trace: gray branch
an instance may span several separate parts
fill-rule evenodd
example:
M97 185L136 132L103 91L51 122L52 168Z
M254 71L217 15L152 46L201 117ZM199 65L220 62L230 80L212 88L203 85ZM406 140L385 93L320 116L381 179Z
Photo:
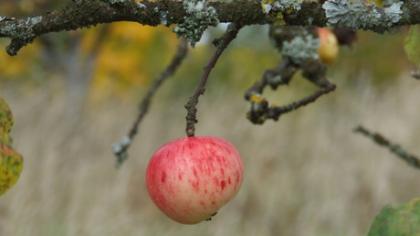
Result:
M166 25L184 23L188 18L188 10L184 9L184 2L177 0L156 0L152 1L124 0L72 0L65 8L46 13L42 15L24 18L0 17L0 38L8 38L12 40L7 49L8 54L15 55L23 47L34 40L38 36L52 32L74 30L99 24L121 21L137 22L144 25L156 26L162 24ZM274 1L277 5L268 9L272 9L268 13L266 8L262 7L260 0L235 0L231 1L217 0L210 0L207 5L215 10L219 22L229 22L241 25L260 24L269 24L278 19L278 14L282 14L286 25L310 25L323 26L327 25L348 26L355 28L381 32L394 26L420 24L420 0L406 0L387 8L377 8L371 4L362 14L357 14L357 10L361 6L349 4L347 0L333 0L314 2L303 2L298 8L292 9L285 5L281 5L283 1ZM387 25L377 25L385 21Z

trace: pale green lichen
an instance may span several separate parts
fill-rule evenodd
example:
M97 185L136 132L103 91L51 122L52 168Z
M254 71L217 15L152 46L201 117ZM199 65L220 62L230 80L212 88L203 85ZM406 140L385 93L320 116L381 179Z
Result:
M319 43L319 39L309 34L302 37L300 35L289 42L284 42L282 48L282 55L290 58L295 64L300 64L308 60L315 60L319 59L318 53Z
M401 5L404 3L400 1L394 2L382 9L378 8L375 4L360 1L336 0L328 0L322 6L325 11L327 19L327 23L329 26L340 27L346 27L354 29L368 29L382 32L388 29L400 20L402 15Z
M269 14L271 11L278 12L292 11L295 12L299 11L304 0L263 0L261 3L262 9L265 14Z
M180 23L175 27L174 31L178 36L187 38L193 47L200 39L205 30L210 26L214 26L219 23L218 16L214 7L208 6L206 0L184 0L183 5L186 15L183 19L184 21Z

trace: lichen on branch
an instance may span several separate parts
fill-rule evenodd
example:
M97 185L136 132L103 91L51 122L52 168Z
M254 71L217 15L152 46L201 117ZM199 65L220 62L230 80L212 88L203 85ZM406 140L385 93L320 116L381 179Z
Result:
M400 21L403 13L401 9L403 2L401 1L395 2L383 8L377 7L374 3L370 3L363 1L335 0L327 0L322 6L325 11L328 26L345 27L353 29L374 29L375 31L382 32L388 29L393 25Z
M69 0L69 4L62 9L58 9L39 16L17 18L0 16L0 38L8 38L12 40L7 50L10 55L14 55L24 46L31 42L37 37L47 33L72 30L93 26L100 24L122 21L129 21L152 26L178 24L176 32L189 38L191 42L197 41L201 34L208 26L213 25L217 22L234 23L241 25L262 24L272 24L274 20L271 14L267 14L268 8L276 10L276 16L282 16L285 25L316 26L330 25L335 26L347 26L354 29L361 29L382 32L396 26L420 24L420 0L388 1L383 8L368 3L363 4L348 0L307 1L293 0L266 0L271 5L266 5L266 9L263 8L261 0L186 0L182 1L162 0Z
M206 29L210 26L216 26L219 22L217 13L215 8L207 5L207 0L183 0L183 6L186 13L183 19L184 21L180 23L175 27L174 31L178 36L187 38L192 46L201 39L202 35Z
M315 60L319 59L318 53L319 43L319 39L314 37L309 33L304 36L300 36L296 37L292 40L290 42L286 41L283 43L281 55L282 55L291 59L293 63L297 64L301 64L308 60Z
M304 0L262 0L262 7L264 12L268 14L272 11L282 12L289 11L296 11L294 12L301 10L302 4Z

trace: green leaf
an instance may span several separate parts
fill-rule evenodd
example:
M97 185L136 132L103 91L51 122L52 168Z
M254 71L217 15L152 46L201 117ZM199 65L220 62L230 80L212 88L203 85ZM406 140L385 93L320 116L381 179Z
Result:
M405 204L395 207L387 206L382 209L380 213L376 217L369 231L368 236L420 236L420 197L419 199L415 199Z
M420 66L420 26L411 26L408 34L405 41L405 46L404 46L406 54L408 58L411 62L417 66Z

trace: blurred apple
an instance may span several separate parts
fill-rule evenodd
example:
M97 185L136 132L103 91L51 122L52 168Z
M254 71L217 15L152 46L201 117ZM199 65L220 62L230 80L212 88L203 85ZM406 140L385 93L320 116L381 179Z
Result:
M219 209L235 196L241 185L243 177L243 165L239 153L232 144L220 138L203 136L201 137L187 137L178 139L168 143L157 150L153 155L147 167L146 182L148 191L153 201L167 216L180 223L187 224L194 224L209 219L216 214Z
M326 64L332 64L336 59L338 55L339 49L339 47L337 39L334 33L330 30L326 28L317 28L317 31L320 42L320 47L319 45L318 51L319 57L322 62Z

